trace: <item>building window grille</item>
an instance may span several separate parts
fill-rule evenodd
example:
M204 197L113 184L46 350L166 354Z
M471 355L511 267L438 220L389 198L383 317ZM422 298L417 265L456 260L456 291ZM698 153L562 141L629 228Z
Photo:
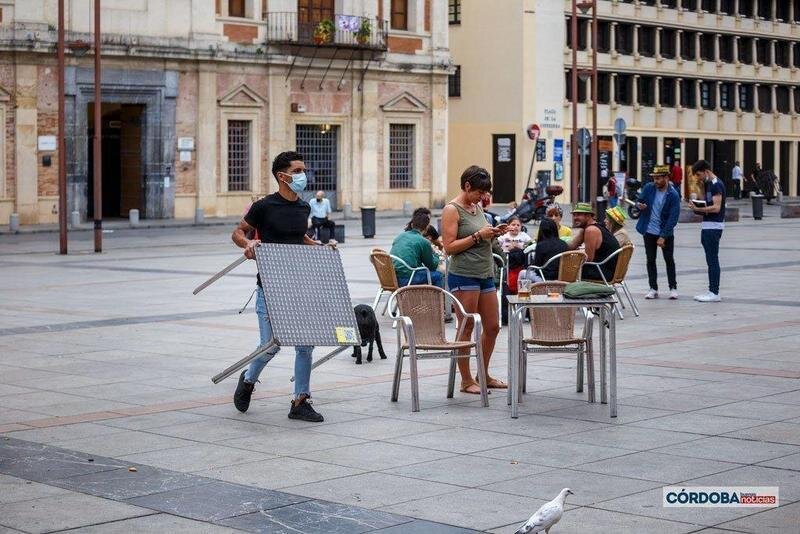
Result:
M323 124L314 125L297 125L295 129L297 151L303 155L308 179L308 191L320 190L328 192L333 192L337 190L338 144L338 137L339 127L335 125Z
M695 87L695 81L684 79L681 84L680 102L682 107L690 109L693 109L697 107Z
M408 30L408 0L391 0L391 28L395 30Z
M408 189L414 187L415 149L415 126L411 124L390 124L389 145L389 185L390 189Z
M250 191L250 179L251 171L250 167L251 157L251 121L245 120L230 120L228 123L228 191Z
M758 97L759 111L764 113L768 113L772 112L772 105L771 88L768 86L764 86L762 85L758 87Z
M786 86L777 86L775 91L776 93L776 102L777 112L786 114L790 112L789 100L789 88Z
M675 107L675 82L673 78L661 78L659 82L659 105L666 107Z
M714 91L713 84L709 82L701 82L700 91L700 95L701 99L700 103L702 108L708 110L713 110L715 107L714 96Z
M638 104L645 106L654 106L654 79L651 77L641 76L638 81Z
M449 0L448 7L449 24L461 24L461 0Z
M734 110L734 86L729 83L721 83L720 86L720 108L726 111L730 111Z
M233 17L237 17L244 18L246 15L245 0L228 0L228 16Z
M742 111L749 112L753 112L753 86L744 84L739 86L739 106Z
M693 61L696 56L696 32L691 32L685 31L682 36L681 43L681 56L684 60Z
M448 91L449 97L461 97L461 66L456 64L455 68L455 72L448 77Z

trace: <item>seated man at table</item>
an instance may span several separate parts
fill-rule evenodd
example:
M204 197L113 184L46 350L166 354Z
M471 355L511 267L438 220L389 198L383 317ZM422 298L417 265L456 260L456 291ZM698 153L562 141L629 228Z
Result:
M311 210L311 224L315 232L316 239L321 240L320 228L327 228L329 231L328 237L329 241L334 240L335 224L328 216L332 213L330 202L326 197L323 191L317 191L314 200L309 203Z
M443 276L437 269L439 265L439 257L434 252L431 242L422 235L427 230L430 224L431 213L426 207L416 209L406 230L395 238L391 247L390 254L401 259L412 268L424 266L430 270L431 282L434 286L443 287ZM409 281L413 284L429 284L427 274L423 269L412 273L402 262L394 261L394 266L400 287L408 285Z
M590 203L578 203L572 211L573 226L584 231L575 236L569 244L569 248L574 250L584 243L588 262L601 263L620 248L619 243L612 233L603 225L597 223L595 219L595 211ZM584 265L582 272L582 279L602 281L604 275L606 281L611 281L616 267L616 256L602 266L602 276L595 265Z

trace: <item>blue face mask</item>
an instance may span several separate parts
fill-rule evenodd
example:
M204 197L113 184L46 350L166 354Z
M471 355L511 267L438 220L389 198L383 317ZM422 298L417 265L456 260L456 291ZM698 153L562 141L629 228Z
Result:
M292 191L296 193L299 193L305 189L307 184L307 177L305 173L292 174L292 182L287 182L287 184Z

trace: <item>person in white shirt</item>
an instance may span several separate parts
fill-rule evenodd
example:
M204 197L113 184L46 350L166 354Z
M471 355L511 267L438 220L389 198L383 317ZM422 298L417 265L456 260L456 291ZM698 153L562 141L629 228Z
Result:
M330 201L325 196L323 191L317 191L315 200L310 202L311 209L310 213L311 217L311 224L314 230L317 239L320 239L319 228L327 228L329 231L329 240L334 240L335 223L328 218L331 211Z
M736 161L732 171L731 177L733 182L734 188L734 195L737 200L741 199L741 195L743 184L744 174L739 161Z
M515 249L524 249L526 245L533 241L531 237L521 230L522 226L519 217L513 216L508 221L508 231L504 234L498 237L498 242L503 251L507 253Z

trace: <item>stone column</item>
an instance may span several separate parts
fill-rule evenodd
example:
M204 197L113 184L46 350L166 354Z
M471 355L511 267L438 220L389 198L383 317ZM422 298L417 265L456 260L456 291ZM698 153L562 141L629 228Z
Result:
M445 74L441 76L433 76L431 120L432 130L432 144L430 158L431 196L429 204L433 207L444 206L446 201L448 169L446 157L438 157L448 153L448 80ZM439 77L439 83L435 82Z
M698 78L698 80L695 80L695 97L696 109L704 109L702 108L701 97L701 82Z
M215 216L217 212L218 172L218 124L217 91L217 75L213 68L201 62L198 78L197 142L197 208L203 208L205 216ZM253 181L262 178L254 176Z
M739 4L740 0L734 0L733 9L734 12L733 13L734 16L739 17Z
M758 1L760 0L751 0L751 4L752 4L751 10L753 14L753 18L757 20L758 16Z
M790 89L789 97L790 115L797 115L796 107L796 86L792 85L789 89Z
M776 48L777 40L771 40L770 43L770 66L775 68L776 64Z
M714 38L714 59L716 63L720 63L720 35L715 33Z
M695 61L699 63L702 62L701 46L702 36L702 32L697 32L695 35Z
M682 0L676 0L676 8L677 10L681 10L682 8Z
M383 177L383 173L378 167L378 153L383 150L383 143L379 136L378 117L378 81L370 79L369 72L364 81L362 89L363 99L363 118L361 126L362 153L361 199L356 206L357 198L353 199L354 207L375 206L378 200L379 180L389 177ZM388 158L388 154L384 154L384 158Z
M33 224L38 223L38 182L37 139L38 131L37 126L38 114L37 110L38 90L38 65L22 64L17 64L16 69L15 149L16 167L16 212L20 215L20 224Z
M271 161L280 153L291 148L287 145L294 140L296 145L295 132L291 131L291 119L289 115L290 105L290 93L293 81L297 78L291 78L285 82L287 67L269 68L268 74L269 78L268 119L269 126L268 131L269 138L266 149L267 153L267 165L268 173L266 181L266 192L271 193L276 192L278 188L277 182L271 174Z
M661 59L661 35L663 28L657 26L655 33L655 59Z
M638 25L634 25L633 38L633 53L634 57L639 56L639 30L641 26L637 24Z
M776 0L772 0L771 5L771 20L774 21L777 19L777 7Z
M618 22L612 21L610 25L610 52L612 55L616 53L616 31Z
M758 38L754 37L751 41L752 53L752 65L759 65L758 56Z
M759 94L759 90L760 84L757 83L753 85L753 112L759 115L760 111Z
M735 82L734 101L734 108L737 113L741 112L740 92L741 90L741 82Z
M675 95L675 107L679 109L683 108L681 97L681 90L682 78L675 78L675 85L674 89Z
M657 109L661 107L660 98L660 87L661 79L662 79L660 76L655 78L654 97L654 105Z
M718 14L720 14L721 10L721 0L716 0L716 9L715 13Z
M777 110L777 96L776 92L777 86L778 85L774 84L772 85L771 86L771 97L770 95L771 101L771 112L776 114Z
M675 41L676 59L682 57L682 40L683 30L678 29L675 33Z
M740 63L739 58L739 46L740 36L734 36L733 47L733 55L734 63L738 64Z
M632 93L632 104L634 107L638 106L638 87L640 75L637 74L633 76Z
M715 110L717 111L721 111L721 103L720 99L721 95L721 86L722 82L718 81L715 84Z
M789 43L789 67L792 69L796 68L795 65L796 43L797 42L791 41Z
M586 49L587 51L591 51L592 47L592 27L591 20L589 19L585 19L587 20L586 29Z
M616 91L617 77L617 73L611 72L610 89L610 104L612 105L616 104Z

